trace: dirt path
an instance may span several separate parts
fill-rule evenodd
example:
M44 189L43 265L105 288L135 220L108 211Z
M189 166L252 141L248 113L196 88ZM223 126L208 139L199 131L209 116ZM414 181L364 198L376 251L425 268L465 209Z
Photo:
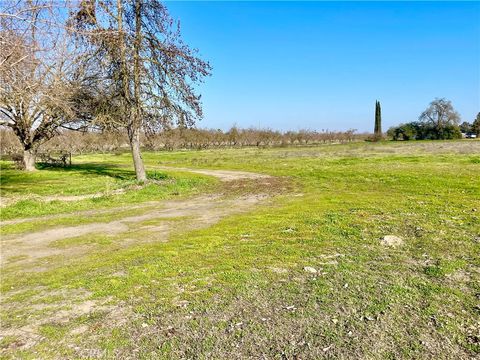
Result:
M166 241L170 233L180 224L184 230L198 229L210 226L227 216L246 211L256 204L266 199L268 195L260 192L231 198L216 194L180 200L158 202L158 207L152 208L151 201L143 214L128 216L108 222L98 222L75 226L58 227L47 230L11 236L4 236L1 240L1 254L0 261L2 266L12 262L23 265L31 264L37 260L52 256L61 256L65 261L93 250L95 245L81 240L77 245L74 240L67 246L55 246L58 241L99 234L110 235L125 235L120 237L123 245L154 241ZM268 182L271 177L261 174L236 171L216 170L203 170L180 168L167 168L161 168L182 171L188 171L216 177L225 182L245 180L254 180L260 182ZM94 216L95 212L90 211L78 216ZM141 236L135 236L136 232L141 232ZM122 207L122 212L127 208ZM178 218L182 218L179 223Z
M125 189L120 188L109 192L101 192L88 194L76 195L61 195L43 196L37 195L17 196L14 198L1 197L0 202L0 207L6 207L14 204L20 201L26 200L30 200L46 202L55 201L67 202L78 201L89 199L98 198L107 195L116 195L125 193ZM24 220L23 218L18 220Z
M266 179L271 178L271 176L263 174L249 172L228 170L221 170L199 169L195 169L176 167L175 168L163 166L155 166L154 169L165 170L169 170L184 171L206 175L213 176L218 178L222 181L233 181L245 179Z
M47 202L54 201L69 202L97 198L107 195L116 195L125 193L125 189L116 189L108 193L102 192L78 195L62 195L42 196L38 195L18 196L14 198L10 198L2 196L0 199L0 207L4 207L12 205L19 201L26 200L31 200ZM244 179L264 179L270 177L267 175L241 171L219 170L198 169L180 168L175 168L163 166L154 166L153 169L164 170L184 171L217 177L223 181L234 181ZM19 223L22 222L29 221L32 219L19 219L15 220L10 220L2 223L7 224Z
M161 170L182 171L191 172L215 177L219 179L223 182L228 182L242 180L262 180L271 179L272 177L268 175L241 171L221 170L195 169L160 166L154 166L153 169ZM43 201L51 201L55 200L62 201L77 201L104 196L107 193L95 193L89 194L67 196L36 196L32 198ZM2 221L2 225L10 225L33 221L54 219L63 217L67 214L55 214L36 217L22 218ZM75 212L75 215L82 216L91 216L97 214L102 214L114 212L116 210L125 210L124 206L116 208L111 208L103 210L88 210ZM148 208L159 204L161 202L155 201L151 201L129 206L131 209ZM117 195L125 193L125 189L118 189L109 193L109 195ZM7 199L3 198L1 199L4 203L4 206L13 204ZM15 203L18 199L14 201Z

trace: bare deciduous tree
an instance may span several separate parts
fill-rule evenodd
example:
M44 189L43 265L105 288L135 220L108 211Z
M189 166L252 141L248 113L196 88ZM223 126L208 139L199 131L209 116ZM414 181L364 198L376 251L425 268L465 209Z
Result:
M140 150L140 135L142 130L151 132L168 126L174 123L183 126L191 126L202 114L200 98L195 92L192 85L201 81L210 71L210 65L198 57L195 52L182 42L178 24L173 21L164 5L158 0L114 0L107 1L83 0L73 18L76 28L80 30L91 54L105 64L100 83L109 82L114 92L110 97L117 104L115 116L103 116L104 122L125 128L129 138L137 179L141 181L147 180Z
M420 115L419 120L425 122L434 126L438 130L440 130L448 125L457 125L460 120L460 116L458 112L453 108L452 102L443 98L437 98L432 101L427 109Z
M54 136L60 127L72 125L77 119L77 104L73 99L80 86L77 55L68 40L68 36L61 24L66 12L51 2L30 0L30 1L0 2L0 125L10 127L18 138L23 148L24 168L29 171L35 170L35 154L40 144Z
M234 127L234 131L224 132L218 129L181 128L177 127L149 134L141 133L141 144L151 150L196 149L227 147L256 146L290 146L326 143L341 143L355 141L364 141L370 134L356 134L354 130L332 132L305 130L282 132L266 129L245 129ZM40 146L40 151L62 151L67 149L74 154L97 152L113 152L126 150L129 146L129 140L127 134L122 129L97 131L74 131L62 128L57 136ZM0 154L10 155L18 152L20 144L11 129L0 129ZM264 141L258 141L263 137Z

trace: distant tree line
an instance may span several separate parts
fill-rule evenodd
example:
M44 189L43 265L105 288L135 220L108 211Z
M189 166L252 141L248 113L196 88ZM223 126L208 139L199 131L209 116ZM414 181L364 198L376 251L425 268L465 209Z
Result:
M468 135L469 135L473 134L480 138L480 112L479 112L476 117L473 121L472 123L465 121L459 126L462 133Z
M203 148L218 146L267 146L351 141L355 138L354 131L338 132L297 131L283 133L271 130L233 128L227 132L191 128L203 116L200 96L195 89L211 73L210 64L198 57L198 53L183 42L178 23L171 18L164 4L158 0L81 0L75 1L30 0L26 1L0 1L0 125L2 129L2 149L17 147L23 154L24 170L35 171L35 160L38 149L69 145L75 153L94 148L114 150L127 145L131 152L137 179L141 181L147 180L140 148L160 149ZM388 130L393 139L447 139L460 137L459 116L449 101L437 98L418 120ZM375 140L382 139L380 102L376 102ZM463 124L478 132L478 120L473 125Z
M462 138L462 132L467 133L474 133L480 136L480 113L472 124L465 122L459 125L460 120L460 116L453 106L451 101L442 98L433 100L428 107L419 117L418 121L408 122L395 127L391 127L386 134L394 140L434 140L457 139Z
M254 147L310 145L329 143L341 143L364 140L369 134L358 134L355 130L339 131L313 131L309 130L289 131L282 132L269 129L259 129L251 128L243 129L235 126L226 132L218 129L176 128L150 133L140 132L140 143L143 149L152 150L201 149L228 147ZM61 130L57 136L41 145L38 150L39 152L60 151L68 151L75 154L98 152L111 152L124 151L129 149L128 135L120 131L87 131L83 132L68 130ZM22 151L22 146L13 132L9 129L3 127L0 131L1 140L0 145L0 154L5 155L17 154Z

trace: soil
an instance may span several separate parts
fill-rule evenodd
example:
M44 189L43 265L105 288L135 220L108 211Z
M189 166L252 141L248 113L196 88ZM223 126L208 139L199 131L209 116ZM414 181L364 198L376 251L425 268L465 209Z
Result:
M92 249L92 245L83 243L77 244L73 241L67 246L56 246L54 242L90 235L116 235L134 230L139 231L148 231L153 236L142 236L138 238L124 240L124 246L149 241L167 241L170 233L178 227L179 222L171 220L181 218L181 227L185 230L204 228L214 224L226 216L247 211L253 206L269 197L268 192L260 192L237 195L232 197L227 194L214 194L198 196L187 199L157 202L155 207L152 202L147 203L145 212L139 215L128 216L108 222L96 222L74 226L64 226L51 228L46 230L2 237L1 242L2 250L0 260L2 266L12 262L17 266L21 265L26 271L31 270L39 271L39 267L26 266L43 258L54 256L61 256L64 261L88 252ZM272 178L267 175L237 171L215 170L193 170L182 168L175 168L175 170L188 171L216 177L222 181L231 183L252 180L269 185ZM95 211L79 212L77 216L95 216ZM139 205L132 205L132 209L138 209ZM263 186L257 186L258 191L262 191ZM148 221L148 225L141 224ZM38 221L43 218L34 218ZM126 211L124 206L121 211ZM52 217L43 217L47 219Z

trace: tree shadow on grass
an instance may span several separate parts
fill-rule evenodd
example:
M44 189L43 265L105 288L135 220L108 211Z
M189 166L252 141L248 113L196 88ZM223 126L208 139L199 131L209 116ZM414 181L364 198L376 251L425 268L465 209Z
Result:
M36 165L39 171L33 172L25 172L21 170L16 170L6 166L2 168L0 179L0 186L1 194L4 195L18 193L28 193L40 185L45 187L52 186L61 186L70 180L68 174L72 173L78 176L71 178L72 183L79 180L78 175L85 175L87 179L90 177L109 177L121 181L131 181L135 180L135 172L127 168L123 168L119 165L94 163L74 164L70 166L61 166L42 164L41 163Z
M0 192L1 196L19 195L26 194L45 194L56 193L63 188L75 188L77 184L81 188L85 187L90 179L95 182L95 179L110 178L119 182L132 183L136 181L135 171L129 168L129 164L95 163L86 163L74 164L67 166L56 165L41 163L37 163L37 172L27 172L20 170L16 170L11 167L2 165L2 169L0 179ZM166 173L154 171L147 172L148 179L159 180L163 180L169 177Z
M91 163L74 164L66 166L55 165L40 163L36 165L39 170L52 170L58 172L62 172L67 173L72 172L84 174L88 175L105 176L121 180L135 180L135 174L134 170L123 168L117 164Z

